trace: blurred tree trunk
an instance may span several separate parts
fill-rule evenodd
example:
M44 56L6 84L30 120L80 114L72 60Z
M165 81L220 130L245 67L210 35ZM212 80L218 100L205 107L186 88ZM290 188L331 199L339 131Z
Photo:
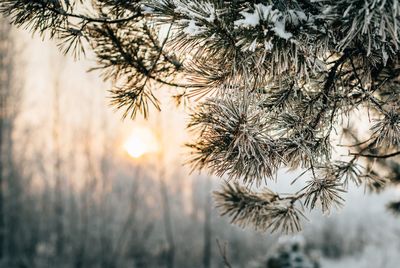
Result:
M175 259L175 245L173 231L172 226L170 206L167 187L165 183L165 171L162 159L164 159L160 156L160 169L159 178L160 186L160 190L162 201L163 216L165 233L168 246L166 257L166 263L168 268L173 268Z
M166 170L165 157L164 152L162 147L157 155L159 168L158 171L158 176L162 206L163 220L164 224L164 228L167 244L167 249L165 257L166 264L167 268L173 268L175 265L175 245L173 229L172 224L171 213L170 202L168 194L168 189L166 183ZM156 135L158 141L163 148L167 141L159 130ZM162 116L157 118L158 125L160 130L164 129Z
M89 254L90 248L87 248L87 242L91 240L90 233L90 224L92 219L90 219L90 210L91 206L95 207L92 201L93 197L96 193L97 183L97 178L95 166L93 162L93 157L92 138L92 113L89 113L89 117L86 121L86 127L84 131L83 144L83 150L86 161L86 175L84 180L84 184L80 194L81 210L79 214L80 216L78 230L80 238L77 242L77 246L75 250L74 265L75 268L80 268L87 267L86 263L87 261L87 255ZM92 104L91 102L87 104L90 106Z
M208 193L212 192L211 191L211 181L209 177L207 177L206 180L206 185L204 211L204 241L203 258L203 262L204 268L209 268L211 265L211 253L212 255L211 246L211 239L212 235L211 226L211 199Z
M4 199L4 184L3 157L3 135L5 107L4 92L7 87L7 77L8 77L6 65L6 52L4 48L7 48L8 36L4 26L4 22L1 22L0 27L0 63L0 109L0 260L4 258L5 231Z
M54 150L53 152L54 156L53 176L55 181L54 190L54 196L55 230L56 238L55 245L56 255L58 258L63 255L64 249L64 224L63 220L64 214L63 195L62 182L61 165L61 161L60 128L60 85L59 87L60 78L59 76L60 72L59 70L55 75L54 89L53 106L53 115L54 113L52 134Z
M16 60L15 56L16 52L14 39L11 32L11 28L7 21L0 19L0 259L3 259L8 253L15 254L17 245L22 243L17 238L18 234L17 229L19 225L18 218L19 209L16 207L20 201L20 197L21 193L19 185L20 181L17 177L16 170L13 164L13 141L12 139L13 127L17 113L18 95L20 88L20 81L16 81L16 72L15 70Z

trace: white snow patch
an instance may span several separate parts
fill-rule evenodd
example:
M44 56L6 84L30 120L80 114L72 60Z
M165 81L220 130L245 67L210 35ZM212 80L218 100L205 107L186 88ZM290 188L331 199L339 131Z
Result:
M389 56L387 52L383 46L382 49L382 55L384 64L385 66L389 58Z
M258 25L260 20L259 14L257 12L251 13L243 11L239 13L245 18L243 19L241 19L234 22L234 25L240 27L250 27L250 26L254 27Z
M209 17L206 18L207 21L211 23L215 21L215 13L211 13Z
M265 21L273 23L275 23L281 15L280 11L278 10L274 10L272 6L273 5L270 5L266 6L260 3L260 4L255 5L254 8L253 12L251 12L243 11L239 13L245 18L235 21L234 24L235 26L248 28L249 27L253 27L257 26L260 22L261 21Z
M283 21L276 21L275 23L275 27L273 29L276 35L282 38L287 40L293 36L291 33L285 31L285 22Z
M184 28L183 32L191 36L195 36L200 34L204 32L204 29L203 29L197 25L196 26L196 22L194 20L190 20L187 27L185 28Z
M272 50L273 46L272 42L270 41L265 41L264 44L265 50L269 51Z
M257 44L257 39L258 38L254 39L252 43L250 45L248 49L249 51L254 52L256 50Z
M145 14L150 14L154 13L154 9L148 6L144 5L143 5L141 9L142 9L142 13Z

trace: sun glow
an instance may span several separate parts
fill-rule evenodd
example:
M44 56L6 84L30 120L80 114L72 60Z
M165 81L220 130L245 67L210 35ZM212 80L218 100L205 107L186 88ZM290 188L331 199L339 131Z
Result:
M159 151L159 146L155 135L150 128L146 127L138 126L135 127L123 146L125 150L130 156L134 158L138 158L148 153L153 153Z

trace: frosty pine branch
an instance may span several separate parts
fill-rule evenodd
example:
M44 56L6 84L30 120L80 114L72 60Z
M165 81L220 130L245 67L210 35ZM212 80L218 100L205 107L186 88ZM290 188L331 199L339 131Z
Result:
M398 160L400 141L400 8L398 0L318 0L292 1L282 0L250 1L150 0L144 1L86 0L0 0L0 10L16 25L58 40L61 49L78 57L90 48L96 55L98 64L94 69L102 70L105 78L113 81L113 103L119 108L125 109L125 116L135 117L138 112L148 116L149 105L159 108L160 104L153 91L161 87L169 87L179 91L175 98L179 101L189 98L198 102L192 113L189 128L198 135L189 145L193 153L191 161L195 169L206 169L212 173L232 181L214 195L222 212L230 216L233 222L242 225L252 225L256 228L292 232L300 230L305 208L312 209L319 207L327 214L332 207L341 207L345 201L343 195L350 183L372 190L379 190L389 183L400 182L400 166ZM265 188L267 181L276 178L277 171L284 167L305 171L295 181L304 180L302 189L292 194L277 194ZM336 136L343 136L348 148L348 155L338 156ZM393 201L388 207L395 211L400 211L397 201Z

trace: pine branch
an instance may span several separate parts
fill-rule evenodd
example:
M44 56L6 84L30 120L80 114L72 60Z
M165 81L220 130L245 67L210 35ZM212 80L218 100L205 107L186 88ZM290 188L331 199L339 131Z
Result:
M381 158L381 159L394 157L398 155L400 155L400 151L396 151L398 152L394 152L389 154L377 155L371 154L355 153L350 153L350 155L360 156L364 157L373 158Z

